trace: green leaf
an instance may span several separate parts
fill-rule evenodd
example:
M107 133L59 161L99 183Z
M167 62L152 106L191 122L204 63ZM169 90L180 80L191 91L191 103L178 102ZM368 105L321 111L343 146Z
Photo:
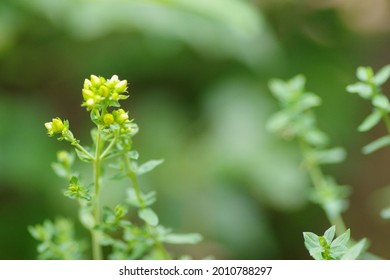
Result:
M152 226L157 226L159 221L158 217L154 211L150 208L143 208L145 209L140 209L138 212L138 216L148 224Z
M380 216L384 219L390 219L390 207L383 209L380 214Z
M323 236L326 240L328 244L331 244L333 239L335 235L336 229L336 228L333 224L333 226L326 230Z
M289 99L289 91L284 81L283 81L279 79L271 79L268 85L272 93L279 101L283 102L287 102Z
M386 65L377 72L377 73L374 77L372 81L378 86L380 86L386 82L389 79L390 75L390 65Z
M58 176L62 178L67 178L68 176L68 172L65 167L61 164L56 162L53 162L51 165L52 168L56 174Z
M350 238L350 231L349 229L347 230L333 241L331 244L331 248L334 247L342 246L346 246Z
M163 242L173 244L194 244L199 243L203 239L201 235L197 233L189 233L187 234L169 234L163 237L162 240Z
M305 89L304 88L306 82L306 79L304 75L300 74L299 74L288 81L288 84L290 91L297 92L301 92Z
M319 106L321 103L321 98L318 96L312 93L306 93L299 99L298 104L298 108L303 111L313 107Z
M364 154L369 154L374 152L380 149L389 145L390 145L390 135L386 135L376 140L365 146L364 146L362 150Z
M304 241L305 247L309 250L315 248L322 247L319 241L319 236L311 232L303 232Z
M373 75L373 71L371 67L363 67L361 66L357 68L357 72L356 74L359 80L366 81L368 81L372 79Z
M317 129L311 129L304 134L305 141L309 143L311 145L316 147L320 147L326 145L328 142L328 136L323 132Z
M358 131L362 132L370 130L372 128L381 120L382 114L380 110L374 110L371 114L367 116L363 122L359 125L358 130Z
M338 163L344 160L346 156L346 152L344 148L340 147L336 147L331 149L314 151L314 155L316 160L319 164L329 164Z
M80 150L76 148L75 149L76 153L78 157L81 161L87 162L91 162L93 160L83 152Z
M347 250L343 256L342 256L341 260L356 260L361 254L365 249L367 244L367 240L364 238Z
M390 103L387 97L386 96L381 94L382 95L378 95L373 98L372 103L374 106L380 109L387 110L385 111L390 112Z
M137 175L141 175L151 171L156 167L164 162L164 160L162 159L158 160L151 160L143 164L137 168Z
M290 114L286 111L279 111L271 116L268 121L266 125L267 130L271 132L279 132L285 129L288 125L291 119Z
M368 99L370 99L372 95L372 89L370 85L360 82L347 86L346 90L351 93L356 93L363 98Z
M90 209L86 207L80 207L79 212L79 219L81 223L84 227L88 229L92 229L95 225L95 220L92 214Z

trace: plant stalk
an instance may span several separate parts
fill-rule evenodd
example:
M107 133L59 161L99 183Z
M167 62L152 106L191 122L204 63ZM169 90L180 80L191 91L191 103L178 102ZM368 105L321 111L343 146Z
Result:
M96 147L94 160L93 164L94 176L94 184L93 207L93 215L95 223L95 226L100 224L100 197L99 193L100 189L100 181L101 161L100 154L102 145L100 136L101 132L99 127L96 136ZM92 241L92 255L94 260L100 260L103 258L102 249L100 245L100 232L95 229L91 229Z

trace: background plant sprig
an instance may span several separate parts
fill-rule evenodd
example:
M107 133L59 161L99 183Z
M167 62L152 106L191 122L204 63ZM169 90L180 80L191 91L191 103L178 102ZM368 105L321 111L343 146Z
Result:
M376 74L371 67L365 67L361 66L357 68L356 75L359 81L353 84L347 86L346 91L357 94L364 99L369 100L373 106L372 111L363 121L358 127L358 131L363 132L369 131L379 124L382 121L387 130L387 134L373 141L362 148L362 152L365 154L370 154L390 145L390 119L389 115L390 111L390 102L387 96L383 92L382 87L388 80L390 76L390 65L387 65L379 69ZM386 219L390 219L390 207L389 207L381 211L381 216Z
M270 80L269 87L272 93L277 99L282 109L278 112L271 116L267 124L267 128L272 132L279 134L283 139L294 140L298 143L302 154L305 168L309 174L314 187L311 195L311 199L322 207L331 225L336 225L337 235L341 235L346 229L342 216L342 212L346 210L348 203L347 199L349 192L348 187L338 184L332 177L325 175L322 169L322 165L341 162L345 157L345 151L342 147L328 148L329 138L323 131L318 128L315 115L313 109L321 104L321 98L313 93L306 91L305 86L306 81L304 75L298 75L288 81L283 81L279 79Z
M89 79L85 79L82 91L83 101L82 106L90 112L90 118L95 126L91 131L93 143L91 147L81 145L71 132L69 122L58 117L45 124L49 136L58 136L59 141L66 141L75 147L75 153L61 151L57 154L58 162L51 164L57 175L69 181L68 189L63 192L65 196L78 201L80 222L91 234L92 259L102 259L106 257L113 259L170 259L171 255L166 250L163 243L181 244L186 243L195 244L201 240L201 236L195 233L191 234L172 234L171 230L160 225L158 216L154 211L151 206L156 200L155 192L143 193L138 182L138 176L150 171L163 162L162 160L153 160L138 166L136 161L139 156L132 146L132 138L138 131L138 127L129 117L128 113L120 105L120 101L128 98L127 91L127 80L121 80L115 75L108 79L92 75ZM74 239L73 223L65 219L52 223L47 221L42 225L30 226L29 230L33 237L41 242L38 248L39 258L59 259L88 258L84 251L84 247ZM112 209L101 205L101 187L111 187L109 181L127 179L130 183L124 203L119 203ZM81 161L92 164L92 182L86 182L79 172L72 170L76 154ZM129 221L126 215L131 209L135 209L138 217L137 221ZM108 178L103 175L103 170L108 168L114 169L114 174ZM103 247L107 248L106 255L103 251Z

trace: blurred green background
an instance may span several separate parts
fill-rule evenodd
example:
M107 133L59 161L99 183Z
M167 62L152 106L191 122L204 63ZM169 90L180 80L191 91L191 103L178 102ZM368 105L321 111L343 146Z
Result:
M55 176L50 166L58 149L69 149L69 145L48 138L43 123L56 116L68 119L76 136L88 145L90 125L87 112L80 107L82 82L91 74L110 77L114 74L129 81L130 98L122 104L142 129L134 140L142 162L155 158L165 158L164 164L142 178L142 186L157 190L158 201L155 207L160 216L162 224L179 232L200 232L205 238L200 245L169 248L176 254L187 253L198 259L212 255L218 259L310 259L303 245L302 231L323 232L329 225L322 211L307 200L310 183L301 165L300 153L294 143L286 143L265 131L266 119L278 108L267 87L267 81L273 77L287 79L299 73L305 74L308 81L307 88L323 98L323 106L317 110L320 127L330 134L333 145L345 146L349 157L344 163L325 169L343 184L351 185L353 192L345 219L356 239L366 236L371 240L370 251L384 258L390 258L389 225L378 217L380 209L390 203L389 149L364 157L360 151L361 146L385 132L379 128L368 134L359 134L355 128L370 110L367 103L345 92L345 86L355 80L355 68L360 65L371 65L376 69L390 62L390 1L384 0L251 0L33 0L0 1L0 259L34 259L36 242L27 233L27 226L57 216L76 217L76 204L61 194L67 183ZM120 188L105 189L110 199L122 196ZM384 90L390 92L389 83Z

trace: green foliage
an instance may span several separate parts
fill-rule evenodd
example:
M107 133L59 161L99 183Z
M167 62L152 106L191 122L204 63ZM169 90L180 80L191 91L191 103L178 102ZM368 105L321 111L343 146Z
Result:
M185 243L194 244L201 241L201 236L197 234L172 234L170 230L160 225L158 216L150 206L156 201L155 192L143 193L139 187L137 177L152 170L164 161L156 160L149 161L139 166L136 162L138 158L138 152L132 149L132 138L138 131L138 126L129 119L128 113L120 107L120 101L128 98L127 91L127 80L121 80L115 75L110 79L91 75L90 79L85 79L82 91L83 101L82 105L90 112L90 117L95 126L91 131L93 143L91 147L82 146L70 130L69 122L56 117L45 124L49 136L58 136L58 141L66 141L75 147L75 153L60 151L57 155L58 162L51 164L57 175L69 181L69 186L64 192L64 196L78 201L80 222L91 234L92 259L102 259L106 257L103 253L102 247L109 247L107 257L113 259L167 259L171 258L162 243L170 243L181 244ZM38 246L39 257L46 259L79 259L82 255L76 249L81 248L74 239L72 223L67 220L59 220L54 224L48 221L41 225L29 228L30 232L34 238L42 243ZM127 179L129 183L125 204L117 204L114 209L107 207L101 207L101 189L109 186L112 179L120 180ZM89 176L83 176L73 169L75 154L82 161L92 165L92 183L84 180ZM129 221L126 215L133 207L138 216L139 220ZM114 175L105 176L103 171L108 168L114 171Z
M390 65L383 66L375 75L372 67L363 67L361 66L357 68L356 76L360 81L354 84L347 86L346 91L359 94L362 97L371 101L373 108L373 112L368 116L366 118L358 128L360 132L368 131L377 125L382 120L387 130L387 134L373 141L362 148L362 152L365 154L370 154L390 145L390 120L389 116L390 110L390 103L387 97L383 92L381 86L387 82L390 77ZM385 219L389 219L389 207L381 211L381 217Z
M326 230L323 236L319 236L311 232L304 232L303 234L305 247L306 247L312 257L316 260L351 260L358 259L360 255L364 252L366 245L366 239L363 239L353 245L350 240L350 231L349 229L336 238L334 239L337 227L333 226Z
M325 212L331 224L336 225L340 231L345 231L344 223L341 217L341 213L347 208L348 204L347 198L349 193L347 187L338 185L332 178L323 174L321 165L328 164L337 163L344 160L345 156L345 151L342 147L328 148L329 137L322 131L317 126L315 115L312 109L320 105L321 101L320 97L313 93L305 91L305 76L299 75L286 82L278 79L271 80L269 86L272 93L278 100L282 109L271 117L268 122L267 126L270 131L278 134L283 138L289 140L296 140L300 146L304 160L304 164L312 180L314 187L311 197L313 201L321 205Z
M390 133L390 121L389 117L390 107L390 103L386 95L382 91L381 86L390 78L390 64L381 68L375 75L372 67L358 67L356 75L359 80L359 82L347 86L346 90L351 93L356 93L363 98L371 101L373 108L372 113L364 119L364 120L358 128L358 130L362 132L372 130L382 119L389 133ZM368 154L372 153L390 144L390 139L388 136L384 136L363 147L363 153Z
M39 246L37 247L39 259L51 259L55 260L58 259L65 260L80 259L84 258L85 252L85 242L76 241L73 223L69 220L64 218L58 218L53 222L47 220L41 225L29 226L28 230L33 237L40 242Z

